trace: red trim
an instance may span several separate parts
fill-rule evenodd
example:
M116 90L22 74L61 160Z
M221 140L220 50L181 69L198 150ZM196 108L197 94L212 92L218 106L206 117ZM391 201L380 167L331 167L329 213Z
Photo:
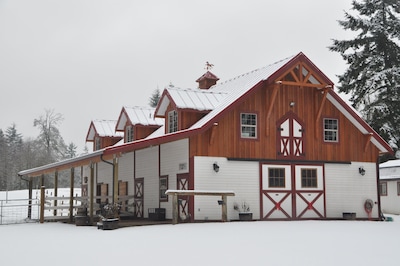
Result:
M310 59L301 52L295 56L288 62L275 72L267 78L267 83L270 84L275 82L277 78L285 72L290 69L295 65L301 62L305 63L309 67L311 71L315 73L319 76L321 77L322 81L328 85L330 85L333 87L334 83L317 67L312 62Z

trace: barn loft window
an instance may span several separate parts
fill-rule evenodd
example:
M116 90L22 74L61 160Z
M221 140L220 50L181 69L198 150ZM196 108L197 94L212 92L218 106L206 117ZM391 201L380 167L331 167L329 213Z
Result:
M338 119L324 119L324 141L327 142L338 142Z
M256 135L257 129L257 116L256 114L246 113L241 113L241 137L244 138L257 138L257 133Z
M126 142L132 142L134 139L134 133L133 126L129 125L131 126L128 126L127 125L125 134L126 138Z
M168 133L170 133L178 131L178 115L176 111L175 110L168 112Z
M268 174L268 183L270 188L284 188L285 186L285 168L269 168Z
M317 169L301 169L301 184L302 188L317 188Z
M380 191L380 195L383 196L387 196L387 182L381 182L379 186Z
M166 201L168 200L168 196L164 193L168 190L168 176L161 176L159 182L160 197L160 201Z
M95 150L100 150L101 148L101 138L97 137L95 137Z

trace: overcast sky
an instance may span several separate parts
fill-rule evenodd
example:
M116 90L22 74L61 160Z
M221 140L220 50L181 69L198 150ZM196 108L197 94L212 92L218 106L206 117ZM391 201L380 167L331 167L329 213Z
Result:
M61 133L66 143L74 142L78 147L78 153L82 152L90 122L94 119L117 119L123 106L147 106L151 95L156 88L162 89L170 83L180 88L197 87L195 80L203 74L206 60L215 65L212 71L223 81L301 52L305 53L333 82L337 83L336 75L345 72L346 65L338 53L330 52L327 47L332 44L332 39L348 39L351 33L344 31L337 23L351 7L351 0L258 0L204 0L200 1L182 0L108 0L0 0L0 128L4 131L14 123L23 137L36 137L39 132L33 125L33 120L49 109L53 109L65 117L60 127Z

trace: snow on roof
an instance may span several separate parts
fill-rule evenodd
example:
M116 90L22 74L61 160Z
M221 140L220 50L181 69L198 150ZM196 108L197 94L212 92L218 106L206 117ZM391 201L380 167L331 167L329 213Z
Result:
M378 178L381 180L400 180L400 175L383 175Z
M205 90L195 89L180 89L175 87L171 87L166 89L168 93L173 100L178 109L192 109L196 110L203 111L213 110L227 94L223 92L217 92Z
M143 107L139 106L131 107L124 106L121 112L121 114L117 122L116 129L116 130L120 131L124 130L127 121L130 121L132 125L156 126L162 126L164 123L164 119L160 118L156 118L154 117L154 113L155 109L151 107Z
M116 120L93 120L89 129L89 131L87 137L87 141L93 141L96 134L101 137L123 137L123 134L120 132L116 132L115 129L116 124Z
M384 168L399 167L400 167L400 159L396 159L394 160L390 160L386 162L380 164L379 167L380 169Z
M257 69L229 80L215 85L211 87L208 91L213 92L217 92L224 93L225 97L221 99L220 104L209 113L192 126L191 129L201 128L211 119L216 116L241 97L258 83L267 79L274 73L282 67L287 63L295 57L292 56L262 68Z

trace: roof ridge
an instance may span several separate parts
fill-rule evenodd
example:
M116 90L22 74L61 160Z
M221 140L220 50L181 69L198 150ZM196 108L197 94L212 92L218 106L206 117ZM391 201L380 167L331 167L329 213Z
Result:
M288 60L293 58L297 55L294 55L287 57L283 59L277 61L273 63L253 70L237 76L219 83L213 86L212 87L225 84L233 81L240 78L253 73L266 69L272 66L280 63L284 61L288 61Z

